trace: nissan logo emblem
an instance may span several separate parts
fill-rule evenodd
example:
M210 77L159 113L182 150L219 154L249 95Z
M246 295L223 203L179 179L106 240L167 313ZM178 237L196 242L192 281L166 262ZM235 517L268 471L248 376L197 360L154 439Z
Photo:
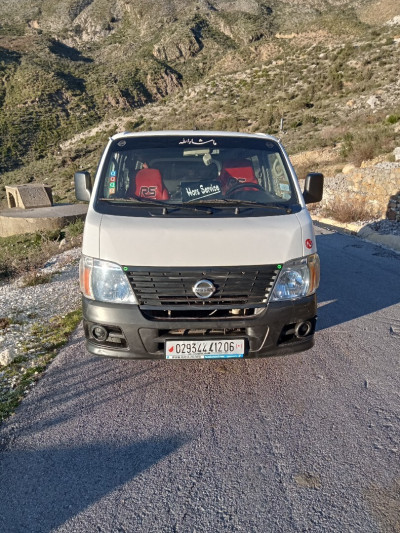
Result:
M203 279L204 280L199 280L192 288L193 292L197 297L201 299L205 299L209 298L215 293L216 289L214 285L211 281Z

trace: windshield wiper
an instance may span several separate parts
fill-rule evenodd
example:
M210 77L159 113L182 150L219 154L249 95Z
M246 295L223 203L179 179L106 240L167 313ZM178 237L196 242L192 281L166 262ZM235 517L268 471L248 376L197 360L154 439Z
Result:
M197 206L186 203L182 204L170 203L166 203L165 201L153 200L144 199L139 197L136 197L131 199L125 199L121 198L117 199L113 199L99 198L100 201L115 205L127 205L141 207L161 207L163 210L163 214L168 214L172 210L183 209L187 209L212 215L213 211L211 207L207 208L207 206Z
M238 206L251 206L269 208L282 210L288 212L286 213L290 213L292 212L292 208L290 206L282 204L276 203L265 203L247 200L241 201L238 200Z
M257 202L257 201L221 198L219 199L204 201L197 201L196 204L204 203L205 205L212 204L212 206L218 206L218 204L225 207L234 207L238 208L243 207L259 207L277 209L285 211L289 214L292 213L292 209L289 205L277 203L269 202L271 203Z
M165 207L165 202L154 200L149 201L138 197L133 198L128 198L130 199L120 198L113 199L107 198L100 198L97 200L111 204L122 205L129 205L140 204L145 206L149 205L153 205L163 207Z

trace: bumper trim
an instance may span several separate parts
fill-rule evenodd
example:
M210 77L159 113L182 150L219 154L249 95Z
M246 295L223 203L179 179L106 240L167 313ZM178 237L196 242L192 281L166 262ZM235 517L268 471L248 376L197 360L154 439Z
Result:
M226 336L239 336L246 339L247 348L244 359L288 354L310 349L314 344L314 334L316 322L316 295L293 301L271 302L259 315L232 319L183 321L169 320L150 321L144 316L137 305L128 305L104 303L83 298L83 309L86 346L90 353L101 356L137 359L165 360L164 347L166 339L186 338L222 338ZM95 323L110 329L117 328L121 330L127 343L127 348L97 342L90 334ZM298 325L308 320L311 326L303 337L298 335Z

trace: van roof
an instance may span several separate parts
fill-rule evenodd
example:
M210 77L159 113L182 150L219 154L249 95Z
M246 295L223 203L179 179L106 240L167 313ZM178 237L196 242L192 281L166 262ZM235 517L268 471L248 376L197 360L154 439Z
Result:
M236 137L257 138L261 137L280 143L280 139L268 134L260 133L247 133L223 131L192 130L191 130L163 130L159 131L128 132L114 134L111 138L113 140L129 137L143 137L166 136L171 136L198 137L205 136L210 137L210 136Z

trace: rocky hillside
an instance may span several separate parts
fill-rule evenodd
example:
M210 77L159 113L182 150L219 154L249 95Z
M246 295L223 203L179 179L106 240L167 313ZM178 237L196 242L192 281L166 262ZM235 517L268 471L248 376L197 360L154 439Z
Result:
M4 197L4 185L12 182L45 181L53 186L56 200L73 200L71 177L76 168L94 168L104 140L114 131L168 128L207 128L278 133L282 117L286 142L292 153L311 148L331 148L342 158L366 159L391 150L395 143L400 115L400 84L398 68L400 56L400 4L395 0L114 0L1 0L0 16L0 197Z

